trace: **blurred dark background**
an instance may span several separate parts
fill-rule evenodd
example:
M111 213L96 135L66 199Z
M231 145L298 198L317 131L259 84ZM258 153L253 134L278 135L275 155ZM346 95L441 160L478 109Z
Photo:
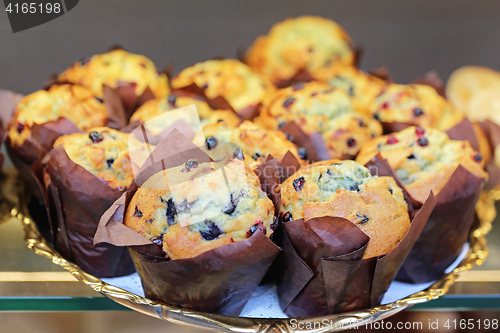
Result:
M429 70L436 69L445 80L453 70L461 66L471 64L488 66L500 70L500 1L474 0L446 0L436 1L422 0L406 1L372 0L284 1L264 0L242 1L220 0L144 0L82 0L75 8L63 16L36 28L12 34L3 5L0 14L0 88L26 93L36 90L54 72L59 72L80 58L104 51L112 44L121 44L129 51L148 55L160 69L170 62L175 63L175 72L193 63L222 55L234 58L238 47L247 48L257 35L266 33L272 24L290 16L312 14L332 18L345 28L357 44L363 46L365 50L361 65L362 69L371 69L386 64L397 81L408 82Z

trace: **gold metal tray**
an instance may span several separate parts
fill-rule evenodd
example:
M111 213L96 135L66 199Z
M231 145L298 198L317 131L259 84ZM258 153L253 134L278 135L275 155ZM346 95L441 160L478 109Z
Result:
M483 193L476 207L479 223L470 235L470 248L467 254L460 264L450 273L445 275L438 281L426 289L392 303L358 311L311 318L281 319L269 319L234 317L198 312L172 306L145 298L108 284L97 278L84 272L76 265L64 259L54 250L50 247L39 233L35 224L29 215L25 198L22 189L22 184L16 177L6 177L2 182L2 194L0 212L3 216L2 221L8 218L14 217L20 220L24 228L26 245L38 255L45 257L68 271L78 280L122 305L141 313L177 324L216 331L239 332L299 332L299 327L306 328L312 333L340 331L384 319L402 311L414 305L436 299L448 292L449 288L462 273L482 264L488 255L485 236L491 229L491 224L496 215L494 203L495 199L500 198L500 192L496 191ZM5 188L13 189L14 194Z

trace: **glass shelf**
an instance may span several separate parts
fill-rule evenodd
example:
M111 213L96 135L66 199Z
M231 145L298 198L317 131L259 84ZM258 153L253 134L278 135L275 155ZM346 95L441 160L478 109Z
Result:
M0 311L125 311L129 309L118 304L76 280L72 275L47 259L36 255L25 244L22 226L19 220L12 218L0 224ZM457 310L500 309L500 226L500 217L493 222L493 229L487 236L488 241L489 257L483 265L463 274L460 278L450 289L447 295L435 300L415 306L411 310L435 310L452 309Z

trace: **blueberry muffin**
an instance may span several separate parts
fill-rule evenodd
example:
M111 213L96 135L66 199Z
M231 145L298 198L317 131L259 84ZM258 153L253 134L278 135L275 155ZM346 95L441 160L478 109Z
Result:
M246 56L246 62L253 70L266 76L274 83L281 87L281 82L290 81L298 72L305 71L314 78L333 65L353 65L355 58L351 38L338 24L331 20L313 16L302 16L297 18L289 18L274 25L267 35L258 37L250 48Z
M327 83L313 82L307 83L297 83L290 87L282 89L272 96L270 102L263 108L261 114L254 121L269 129L276 129L293 120L306 134L321 133L331 158L345 158L355 156L363 143L374 137L382 134L382 126L375 120L356 112L349 96L343 89L331 87Z
M468 141L451 140L446 133L431 128L425 129L418 127L409 127L400 132L376 138L364 145L357 157L356 161L364 165L379 153L386 159L404 185L406 189L412 197L420 202L424 202L432 189L436 197L460 164L470 172L480 178L487 179L489 175L483 170L484 162L482 156L473 150Z
M237 60L233 59L226 59L222 60L211 60L198 63L181 71L177 76L173 78L171 83L173 88L178 89L184 88L194 84L198 87L203 90L205 96L210 99L214 99L218 97L223 97L236 112L240 114L249 108L255 108L265 101L269 94L273 93L275 89L273 85L264 77L252 71L248 66Z
M142 163L151 151L148 147L127 134L105 127L99 127L97 128L92 128L89 133L77 133L61 136L54 143L54 148L62 144L70 159L76 164L81 166L111 187L120 190L126 189L131 183L134 178L134 171L137 171ZM133 159L130 156L132 153Z
M59 82L68 82L82 85L89 88L102 98L103 94L102 87L105 83L105 85L115 88L124 83L130 83L134 86L136 95L140 96L148 86L156 97L164 97L168 96L169 92L168 80L166 74L159 74L153 62L145 56L130 53L121 49L117 49L102 54L94 55L90 58L79 61L58 76Z
M431 86L416 84L403 85L401 84L388 84L374 100L369 110L373 117L382 122L390 123L394 122L405 123L412 125L424 127L430 127L445 131L456 125L464 119L464 115L452 106L451 103L437 93Z
M299 148L287 139L286 135L283 132L274 130L266 130L249 121L245 121L238 127L231 126L225 122L221 122L203 127L203 137L199 134L195 139L195 143L199 145L203 144L202 139L205 138L205 144L212 150L217 150L219 142L227 142L236 144L226 147L236 149L236 151L229 151L221 155L226 156L225 160L235 158L243 159L246 164L254 168L266 161L267 156L271 155L280 161L289 150L300 162L301 160L304 165L307 154L304 148Z
M157 134L169 126L182 119L194 128L201 123L201 126L204 126L222 121L226 122L232 126L236 126L240 123L240 119L234 112L227 110L212 110L205 101L185 96L177 96L173 94L166 98L159 98L147 101L133 114L130 120L130 124L139 123L144 123L156 117L158 117L170 111L185 107L194 104L197 111L197 118L191 112L176 112L172 113L167 117L161 117L152 122L147 123L146 127L152 134Z
M486 134L486 133L479 123L475 122L476 123L472 123L473 129L478 142L478 151L481 155L484 163L484 165L486 165L492 160L494 152L494 150L491 145Z
M410 226L410 221L403 193L392 177L382 177L372 176L367 168L353 161L330 160L315 163L301 169L283 182L281 193L282 206L281 211L284 222L304 218L306 221L315 217L330 216L345 218L358 226L370 239L363 258L369 258L386 254L392 251L405 236Z
M100 126L104 126L107 120L107 112L102 100L98 97L90 90L81 86L65 84L63 85L53 85L48 91L44 90L40 90L24 97L17 106L8 128L10 141L13 146L21 146L30 135L33 124L42 124L62 118L66 118L75 124L79 128L84 131L92 127Z
M385 81L367 73L353 66L335 66L318 74L321 81L327 82L330 86L344 90L350 96L356 111L367 115L371 116L369 110L376 96L381 92L385 85Z
M258 178L249 167L239 160L234 161L224 167L226 180L224 180L221 170L214 171L212 163L199 163L190 159L185 165L155 173L134 195L127 209L124 219L124 224L157 244L172 259L190 258L217 247L246 239L259 230L269 237L275 229L273 204L262 189Z

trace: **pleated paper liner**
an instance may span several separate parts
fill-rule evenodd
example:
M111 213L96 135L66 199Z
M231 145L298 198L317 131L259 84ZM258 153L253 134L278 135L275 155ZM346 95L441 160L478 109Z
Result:
M293 120L280 127L280 131L284 132L287 136L293 138L293 143L305 149L307 153L307 160L314 162L324 160L328 160L330 157L324 141L320 133L314 133L310 135L306 134Z
M477 133L477 129L471 121L466 118L459 123L446 131L450 139L457 140L467 140L475 151L480 152L485 149L489 151L488 155L493 156L486 162L485 169L490 176L485 188L491 190L497 188L500 184L500 167L495 164L494 157L494 148L500 144L500 126L488 120L477 123L477 124L485 137L487 142L482 142L480 138L481 133ZM400 131L412 125L405 123L393 122L395 123L382 123L385 132L391 133Z
M445 97L445 87L443 82L440 76L435 70L432 70L419 77L412 81L410 84L419 84L426 85L430 86L435 89L440 96ZM390 76L389 69L385 66L381 66L369 71L369 74L373 75L389 83L396 83L394 79Z
M468 119L464 118L464 120L446 131L450 137L455 140L468 140L473 148L479 152L478 140L473 130L472 125ZM411 82L411 83L418 84L427 85L433 88L441 96L445 98L445 87L442 80L436 71L431 70ZM412 123L396 122L381 122L385 134L389 134L394 132L398 132L408 127L417 125ZM381 67L372 72L371 74L384 79L390 83L394 83L388 72L387 68Z
M412 283L423 283L433 281L442 277L446 268L456 260L460 253L464 244L467 240L474 218L475 206L483 189L484 183L482 179L474 175L459 165L446 184L436 196L436 205L427 223L401 268L396 279L400 281ZM386 160L379 155L371 160L367 165L372 170L376 170L379 176L392 176L403 190L408 203L411 217L421 207L423 203L413 199Z
M192 258L171 260L148 239L123 225L124 214L131 199L137 190L156 173L184 164L190 159L195 159L200 163L213 160L177 130L173 130L156 148L138 172L132 185L112 206L102 217L95 238L95 244L105 242L124 248L129 247L146 296L153 299L184 308L216 314L238 315L248 301L268 270L280 249L260 231L255 233L248 239L229 244L212 249ZM265 163L278 163L274 160Z
M454 140L468 140L474 150L479 151L479 143L472 124L468 119L464 118L462 121L446 131L449 137ZM414 126L414 124L397 122L381 122L385 133L392 133L399 132L409 127Z
M140 296L111 285L85 272L81 268L61 257L46 241L40 234L29 213L27 207L26 197L21 194L22 186L3 186L2 189L10 189L17 192L10 193L9 198L20 196L18 200L9 200L14 207L8 215L19 219L23 226L25 233L25 240L29 248L37 254L44 257L67 270L77 279L97 291L102 293L120 304L139 312L156 318L191 327L228 332L253 332L260 333L272 331L284 333L293 331L289 318L246 318L230 316L216 315L204 312L194 311L170 305ZM320 333L325 331L321 323L325 321L331 322L331 331L342 331L349 328L355 328L367 323L382 320L404 310L413 305L426 302L440 297L447 293L450 287L462 273L482 264L488 255L485 236L491 228L491 222L495 218L496 213L493 199L484 192L477 206L478 226L470 232L470 249L465 257L452 272L446 274L438 281L426 289L391 303L361 310L325 316L301 318L295 320L297 325L313 324L312 333ZM14 181L11 176L8 181Z

